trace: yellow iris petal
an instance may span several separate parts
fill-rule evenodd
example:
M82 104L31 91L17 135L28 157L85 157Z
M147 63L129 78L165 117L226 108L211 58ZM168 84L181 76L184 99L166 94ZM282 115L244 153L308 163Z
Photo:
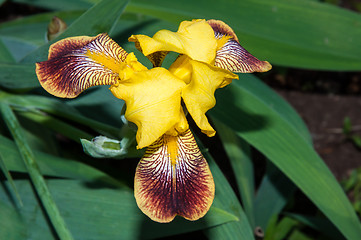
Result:
M115 96L124 100L127 106L125 116L129 120L137 125L138 129L136 137L139 149L150 145L167 132L174 132L181 131L188 128L181 106L181 89L185 86L184 82L177 78L164 68L154 68L152 69L133 73L128 80L121 81L119 84L111 86L110 89Z
M171 51L186 55L192 59L195 60L213 64L216 55L217 45L217 41L215 38L213 29L205 20L197 19L199 20L188 21L184 21L181 23L177 32L173 32L166 30L158 31L152 38L142 35L134 35L129 38L129 41L135 42L139 50L146 56L160 52L166 52Z
M209 64L204 63L185 58L183 65L191 65L192 69L191 79L189 83L182 91L182 97L188 111L198 126L202 131L204 133L211 137L215 135L215 130L211 126L208 121L205 113L215 105L216 101L214 95L216 89L223 87L231 83L232 79L238 79L237 75L232 73L227 70L216 67ZM175 71L174 74L178 74Z

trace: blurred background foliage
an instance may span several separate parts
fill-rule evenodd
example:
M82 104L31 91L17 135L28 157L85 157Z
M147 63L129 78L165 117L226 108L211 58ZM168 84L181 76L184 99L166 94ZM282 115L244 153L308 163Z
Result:
M136 206L132 188L135 168L143 152L132 151L121 159L94 159L83 153L80 139L90 140L100 134L117 140L123 137L120 115L124 102L113 97L106 87L90 89L74 100L56 99L41 89L35 74L35 62L46 60L50 44L64 37L97 34L105 31L128 52L135 52L140 61L150 67L150 63L127 40L131 34L152 35L161 28L176 31L180 21L198 18L223 20L234 29L244 47L261 60L267 60L277 69L293 68L336 71L361 71L361 15L331 4L333 1L299 0L202 0L198 1L132 0L18 0L8 1L0 0L0 9L5 17L0 24L0 133L0 239L153 239L170 237L177 239L189 238L206 239L361 239L360 212L360 171L356 171L342 187L313 148L311 135L304 123L292 107L261 80L262 75L240 74L240 80L217 92L217 106L208 113L217 131L217 137L208 139L193 128L203 152L209 163L216 183L216 196L212 207L203 219L193 223L177 217L171 224L158 224L147 219ZM52 41L47 40L47 28L54 15L63 20L69 27ZM354 192L356 201L352 204L343 190ZM345 136L352 139L349 129L350 123L345 122ZM360 6L357 1L350 1L356 11ZM9 9L21 16L12 19ZM171 64L169 59L164 65Z

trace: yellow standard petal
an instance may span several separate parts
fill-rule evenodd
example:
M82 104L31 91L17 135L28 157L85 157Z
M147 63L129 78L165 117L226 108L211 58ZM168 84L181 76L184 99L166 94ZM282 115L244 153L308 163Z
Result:
M183 131L189 127L184 116L181 105L181 89L185 86L184 82L177 78L167 70L163 68L154 68L146 71L134 72L129 79L122 80L119 84L111 86L110 89L115 96L125 101L127 106L125 114L126 119L136 124L138 128L136 137L139 149L150 145L168 131L171 132Z
M223 87L231 83L232 79L238 79L237 75L230 72L231 71L226 70L204 63L188 59L192 67L192 74L190 82L182 91L182 97L188 111L191 115L197 125L202 131L204 133L211 137L215 135L215 130L211 127L205 114L210 109L215 106L216 101L214 95L216 89Z
M91 37L83 36L66 38L55 43L50 46L48 60L43 62L36 63L36 73L42 87L50 93L58 97L69 98L73 98L77 96L83 91L91 86L102 85L111 85L117 83L119 78L119 72L127 54L123 49L106 34L100 34L95 37Z
M216 56L215 61L215 66L234 72L244 73L259 72L265 72L271 69L273 67L266 61L261 61L252 55L245 49L241 46L237 37L232 28L223 22L219 20L207 20L208 24L212 27L218 44Z
M204 216L210 208L214 198L215 188L213 178L208 165L205 159L202 155L189 128L185 133L175 136L164 135L152 145L148 147L145 154L138 164L136 171L134 185L134 192L137 203L142 212L155 221L160 222L171 222L177 214L189 220L196 220Z
M156 63L162 62L165 55L164 52L168 52L171 51L186 55L192 59L208 63L214 63L215 56L217 48L217 42L214 35L214 32L210 25L204 20L198 19L199 20L188 21L184 21L181 23L177 32L173 32L166 30L159 31L151 38L144 35L134 35L129 38L129 41L135 42L136 47L155 64Z

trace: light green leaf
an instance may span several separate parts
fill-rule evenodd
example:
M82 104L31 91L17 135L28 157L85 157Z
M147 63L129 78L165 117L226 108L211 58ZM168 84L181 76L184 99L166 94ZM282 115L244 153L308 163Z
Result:
M348 239L358 239L361 234L361 225L349 201L335 178L322 160L317 154L305 137L285 115L279 113L276 109L275 101L265 101L264 95L261 95L259 90L252 85L249 80L243 79L240 81L236 81L217 95L218 104L211 112L212 115L230 127L240 136L256 148L270 160L289 178L302 190L305 194L338 228L344 235ZM269 94L275 94L270 91Z
M314 69L343 70L361 70L361 42L357 40L361 38L361 15L328 4L311 1L287 0L247 0L237 1L225 0L177 1L155 0L151 1L145 0L134 0L129 4L128 11L150 15L176 23L194 18L217 19L224 21L234 29L244 47L257 57L263 60L268 60L273 64Z

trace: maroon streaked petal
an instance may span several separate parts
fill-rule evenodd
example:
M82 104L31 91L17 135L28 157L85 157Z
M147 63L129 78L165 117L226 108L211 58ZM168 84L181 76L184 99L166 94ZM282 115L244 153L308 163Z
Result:
M261 61L256 58L252 55L246 50L236 41L230 39L225 43L221 49L217 51L215 62L215 66L234 72L242 73L263 72L269 71L273 67L266 61Z
M272 67L270 63L266 61L260 61L241 46L237 37L232 28L223 22L218 20L208 20L208 22L214 31L216 39L217 39L219 44L221 44L218 49L215 60L215 66L234 72L242 73L263 72L269 71Z
M95 37L80 36L82 37L72 37L61 40L50 46L48 60L40 63L36 63L36 73L42 87L50 93L58 97L71 98L78 96L83 91L91 86L102 85L112 85L117 83L119 78L120 63L124 61L127 55L125 51L106 34L100 34Z
M134 191L136 200L139 207L145 214L153 220L159 222L171 222L177 214L189 220L196 220L204 216L210 208L214 198L214 181L208 165L205 159L201 153L189 128L186 132L176 137L165 135L153 144L149 146L144 156L139 163L136 170Z

